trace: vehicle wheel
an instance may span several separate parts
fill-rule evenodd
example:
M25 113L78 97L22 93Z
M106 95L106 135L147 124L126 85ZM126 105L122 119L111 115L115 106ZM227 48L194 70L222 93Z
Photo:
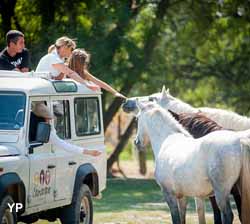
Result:
M17 215L15 209L14 207L11 213L9 206L8 205L8 204L12 205L14 202L11 196L10 195L6 195L2 200L0 204L0 223L3 224L16 224L17 222Z
M73 201L71 205L67 206L62 209L62 213L60 217L62 224L92 224L93 222L93 208L91 192L88 186L84 184L83 184L79 190L78 190L75 201Z

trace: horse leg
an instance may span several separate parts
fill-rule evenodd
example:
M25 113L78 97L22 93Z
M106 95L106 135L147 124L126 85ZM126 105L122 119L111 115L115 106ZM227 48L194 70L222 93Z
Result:
M241 196L238 188L236 184L235 184L232 189L231 192L231 193L233 196L236 204L239 217L240 221L242 221L241 218Z
M221 215L222 219L222 223L225 224L232 224L233 220L233 213L230 205L229 196L230 191L226 192L228 191L224 189L224 191L222 190L223 191L217 190L216 188L214 189L216 200L216 201L219 207L222 214Z
M199 224L206 224L205 215L205 208L203 199L199 198L195 197L197 198L195 198L196 210L198 214Z
M224 208L223 209L223 205L221 206L222 208L221 207L222 214L222 220L223 224L232 224L233 222L233 214L230 204L229 197L227 197L222 200L225 200L225 202L221 203L224 204Z
M231 190L233 186L233 182L231 185L228 179L228 178L223 171L226 167L225 167L221 157L217 157L218 160L214 162L213 166L210 167L209 174L210 179L211 183L215 196L217 204L221 212L222 223L225 224L232 224L233 220L233 213L230 204L229 197Z
M212 197L209 197L210 203L211 203L214 215L214 223L217 224L222 224L221 215L219 208L216 202L216 200L214 196L210 196Z
M185 218L186 216L186 212L187 202L186 197L184 197L182 198L177 200L178 202L179 209L181 222L183 224L187 223L186 222Z
M164 196L167 203L169 207L171 214L173 224L181 224L181 222L178 206L177 200L174 194L171 193L165 189L164 190Z

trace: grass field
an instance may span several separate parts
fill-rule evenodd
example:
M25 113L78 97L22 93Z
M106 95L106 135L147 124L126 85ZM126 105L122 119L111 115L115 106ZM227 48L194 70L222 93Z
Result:
M94 200L94 224L164 224L170 224L171 220L169 210L163 199L162 195L158 186L153 179L132 179L134 178L127 179L115 178L107 181L107 189L103 193L103 198L100 200ZM193 199L189 200L188 208L187 223L190 224L194 224L198 223L195 207ZM213 224L213 218L210 206L207 202L206 218L208 223ZM47 224L50 222L40 221L35 224ZM238 224L238 218L236 214L234 224ZM58 222L54 222L54 224L60 224L59 220Z

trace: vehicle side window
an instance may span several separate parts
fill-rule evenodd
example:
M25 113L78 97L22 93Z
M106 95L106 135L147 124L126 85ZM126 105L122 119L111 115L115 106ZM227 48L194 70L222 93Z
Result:
M30 142L35 142L36 140L36 136L38 124L41 122L45 122L45 119L41 117L36 116L32 111L35 104L39 102L42 102L40 101L32 101L30 111L30 118L29 135L29 142L32 143ZM45 101L44 102L47 106L47 102Z
M69 139L71 138L70 123L70 116L69 105L69 101L67 100L57 100L52 102L53 104L54 122L54 126L56 130L58 136L63 139Z
M74 103L75 115L75 119L76 135L79 136L92 135L99 134L101 131L100 119L99 102L97 97L90 97L88 98L75 98Z
M0 107L1 105L0 114L0 130L19 130L22 126L23 128L25 113L25 105L26 97L23 93L19 92L15 92L10 93L10 92L1 91L0 94Z

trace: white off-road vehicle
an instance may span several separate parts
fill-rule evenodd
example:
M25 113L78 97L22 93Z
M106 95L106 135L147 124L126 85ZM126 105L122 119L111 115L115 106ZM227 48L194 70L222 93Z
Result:
M95 92L70 79L59 81L47 79L45 74L0 71L0 224L13 224L19 221L26 223L33 223L40 218L53 221L59 218L63 224L85 223L89 224L93 223L93 215L92 196L99 196L106 185L106 158L104 138L101 95L100 91ZM59 137L74 144L89 149L102 150L102 154L97 157L68 152L49 143L50 126L36 118L32 111L32 104L38 101L42 101L49 107L55 118L53 124Z

